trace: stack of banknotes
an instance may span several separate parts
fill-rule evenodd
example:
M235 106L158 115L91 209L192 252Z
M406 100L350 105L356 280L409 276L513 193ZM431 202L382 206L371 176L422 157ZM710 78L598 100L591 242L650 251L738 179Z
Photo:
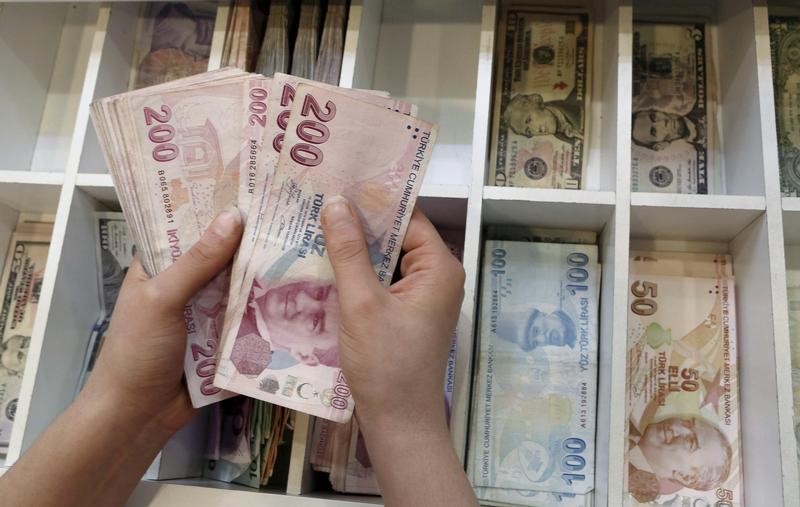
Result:
M716 125L716 90L714 86L714 73L704 24L680 24L635 22L633 38L633 78L631 183L633 191L705 194L725 192L720 170L721 160Z
M491 185L578 189L584 188L586 161L588 153L588 117L591 86L592 26L587 13L574 11L560 13L535 7L509 5L502 10L498 26L497 49L498 54L495 81L494 104L492 117L493 137L490 160L489 181Z
M343 56L344 40L349 4L348 0L274 0L268 2L253 0L232 0L230 7L222 50L222 65L234 67L267 75L282 72L331 84L338 84ZM193 2L148 2L142 5L136 38L129 89L137 89L205 72L208 68L218 9L218 2Z
M290 446L284 444L291 441L293 425L290 420L294 413L283 407L241 396L227 399L211 407L209 426L207 433L206 464L203 477L258 488L267 485L270 481L285 483L288 472Z
M0 306L0 454L6 454L16 414L20 389L39 299L52 231L52 222L49 218L44 220L40 217L29 217L22 215L8 244L0 285L3 296Z
M102 348L104 337L110 322L119 292L126 274L136 252L136 248L123 214L119 212L94 212L94 226L96 245L96 254L100 311L97 319L91 330L82 368L76 392L81 390L92 371L96 360Z
M797 53L800 46L800 16L770 16L769 26L773 76L778 148L780 168L780 182L782 194L788 197L800 197L800 125L796 120L799 114L800 100L800 66L797 59Z
M470 430L467 471L478 498L486 505L547 505L586 506L592 503L594 485L598 331L598 305L601 273L597 246L589 243L595 240L594 233L526 230L521 236L532 241L488 240L484 247L480 312L480 331ZM488 230L489 237L519 237L503 226ZM544 237L560 243L533 242Z
M333 196L345 196L361 217L376 275L383 284L389 284L436 136L436 126L415 117L416 107L378 92L343 89L282 74L270 78L228 68L94 101L91 113L130 231L147 272L154 275L168 267L189 249L219 212L238 208L244 217L245 231L232 267L208 284L184 309L188 338L184 369L193 406L205 406L238 393L335 421L349 421L354 403L339 365L337 292L320 225L320 211Z
M678 506L689 505L743 505L742 464L740 448L735 289L732 260L729 255L653 252L632 252L629 283L627 416L628 420L626 505Z

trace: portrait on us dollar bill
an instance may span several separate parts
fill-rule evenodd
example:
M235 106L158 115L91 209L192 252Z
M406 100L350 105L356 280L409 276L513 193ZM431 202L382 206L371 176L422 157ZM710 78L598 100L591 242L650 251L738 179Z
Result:
M247 307L234 346L233 362L239 372L248 375L258 375L265 369L281 369L300 363L310 366L321 365L339 367L338 340L339 319L337 293L334 285L312 280L296 281L283 281L280 285L266 287L256 278L251 290Z
M640 429L630 421L629 430L629 492L638 502L651 502L660 496L675 493L685 488L700 491L711 491L724 484L731 472L733 457L732 447L721 430L716 424L701 417L684 417L674 416L659 421L642 424Z
M582 117L583 109L577 99L577 94L574 90L565 100L544 101L542 96L538 93L521 93L513 96L508 102L502 112L501 125L511 129L516 134L530 138L535 136L552 135L563 141L568 142L573 139L582 137Z
M695 109L687 114L681 114L662 111L655 109L648 109L633 113L632 132L632 139L635 144L656 151L662 150L675 141L685 141L689 143L701 142L705 143L702 131L705 127L704 114Z

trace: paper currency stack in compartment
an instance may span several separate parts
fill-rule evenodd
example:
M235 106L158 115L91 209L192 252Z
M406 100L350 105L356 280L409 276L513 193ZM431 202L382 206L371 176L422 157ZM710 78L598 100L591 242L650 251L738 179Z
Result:
M20 396L27 396L23 390L22 381L27 367L34 333L41 329L41 324L36 325L38 310L53 228L54 214L58 196L58 188L53 188L38 200L38 206L32 206L32 202L17 201L21 209L12 208L7 204L0 205L0 248L3 253L3 269L0 280L0 289L3 295L0 309L0 398L0 459L4 459L10 445L13 432L25 430L18 427L18 411ZM18 188L17 191L30 197L31 188ZM35 374L36 365L32 368Z
M645 0L636 0L633 5L631 147L631 191L648 193L715 194L754 196L764 195L763 174L752 167L760 167L761 150L743 148L760 146L760 138L754 134L762 128L758 97L757 63L752 44L755 26L751 5L745 2L685 1L667 3Z
M755 465L775 471L776 463L763 459L765 450L779 448L778 428L779 422L770 401L758 394L774 386L775 376L762 374L771 359L771 350L765 350L764 333L771 333L771 303L758 295L770 284L766 265L758 261L768 257L767 220L762 210L749 213L661 208L657 219L651 210L633 208L631 218L630 260L627 293L628 307L626 417L625 505L658 505L673 501L727 501L734 505L743 505L745 497L764 487L745 472ZM707 214L720 214L713 226ZM663 227L662 222L671 222L673 227Z
M614 127L617 116L616 10L602 1L584 1L566 5L560 2L514 2L500 1L497 5L493 67L493 85L488 123L488 166L485 185L504 187L605 191L614 189L615 172Z
M610 371L600 368L611 348L611 322L613 310L614 218L612 206L573 205L576 212L569 218L552 203L494 201L484 201L483 234L478 295L474 380L467 447L467 472L481 503L524 505L592 505L596 486L603 490L609 451L607 442Z

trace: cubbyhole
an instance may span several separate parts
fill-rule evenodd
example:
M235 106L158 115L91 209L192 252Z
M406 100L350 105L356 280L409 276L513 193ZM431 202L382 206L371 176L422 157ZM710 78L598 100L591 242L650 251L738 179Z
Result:
M737 354L738 386L739 437L741 466L733 465L731 471L742 474L743 483L736 486L744 492L744 503L781 505L782 489L778 409L776 397L763 395L776 389L772 310L770 302L771 284L767 219L764 210L717 210L662 207L657 210L635 205L631 210L631 251L680 252L697 252L731 254L735 281L735 322ZM630 289L633 279L629 277L626 291ZM626 411L626 429L628 424Z
M4 154L1 170L23 171L64 172L68 158L83 85L99 10L99 4L85 3L74 4L64 3L16 3L0 5L0 68L5 69L0 104L4 119L0 127L0 148Z
M99 56L99 65L94 86L93 100L99 99L125 92L139 84L136 78L149 57L158 68L158 49L152 47L150 53L145 52L150 46L150 41L138 39L150 33L147 28L157 22L159 14L164 14L167 24L172 23L174 27L165 26L161 33L178 33L186 28L181 24L176 24L176 20L180 19L179 23L190 23L192 19L204 25L203 32L207 29L210 22L210 14L214 8L207 2L197 2L188 6L179 3L171 4L155 4L136 2L114 2L109 5L107 25L103 27L104 37ZM79 171L85 173L104 173L108 172L93 124L89 121L80 160ZM187 40L177 40L176 36L164 35L162 43L170 47L176 44L193 44ZM213 44L222 43L216 39L224 36L224 30L213 33L215 37ZM195 18L179 17L183 11L190 11ZM187 66L187 59L183 58L180 62L171 64ZM173 52L173 59L178 50L168 50ZM196 46L206 46L204 41ZM165 13L161 10L174 9ZM194 68L195 72L205 70Z
M4 397L2 398L3 430L1 437L5 448L0 451L0 463L4 463L8 449L21 436L24 426L24 414L27 395L23 388L24 378L35 374L38 360L38 341L35 336L40 335L45 319L40 307L46 269L55 217L61 191L60 180L51 184L18 182L0 184L0 258L4 269L15 245L22 245L25 249L12 252L18 260L9 266L8 279L14 276L17 282L2 287L6 294L3 311L10 317L9 312L20 311L19 323L15 325L10 319L4 319L3 325L6 332L16 329L5 336L3 346ZM29 275L29 292L25 292L22 284ZM13 414L13 427L6 426L8 414ZM36 303L35 307L21 303L24 297ZM24 243L15 243L15 233L19 234L17 238ZM54 179L62 175L54 174Z
M426 184L463 185L471 183L472 140L481 29L481 0L447 0L438 2L390 0L364 2L354 74L351 85L355 88L364 88L388 91L392 96L418 104L418 116L438 124L439 133L426 176Z
M492 65L482 65L479 78L479 87L488 97L478 96L477 108L481 115L475 125L484 127L487 135L485 153L475 152L476 161L485 165L485 185L550 188L577 188L593 191L614 191L617 142L619 8L616 3L599 0L579 0L567 3L554 1L498 2L496 8L484 9L484 30L491 27L491 46L484 42L481 48L481 61L488 59ZM516 40L508 39L509 13L516 13L532 12L527 18L535 20L554 12L575 16L588 15L587 42L573 41L569 36L575 28L565 28L568 42L562 45L545 41L529 55L519 56L516 61L507 50L509 43L521 45L530 32L521 33ZM531 79L537 66L540 74L553 74L550 82L525 85L514 81ZM503 68L514 70L504 80Z
M635 0L633 4L633 50L632 181L639 181L634 190L764 196L764 149L761 136L756 134L764 129L760 109L765 106L758 85L758 64L756 56L755 10L749 0L704 1L682 0L667 3L650 0ZM652 24L662 25L659 38L684 41L669 47L656 45L656 49L648 51L643 34L638 44L637 26L652 33ZM687 81L694 75L693 85L684 85L679 93L671 85L670 77Z
M601 268L598 319L598 345L596 392L596 412L595 427L594 498L597 503L607 496L609 469L609 441L612 405L612 378L611 361L613 336L614 304L614 292L616 273L615 256L628 254L616 251L616 221L613 194L601 192L588 193L565 190L552 190L553 200L531 200L525 197L510 200L507 195L495 196L487 190L483 203L481 252L478 278L479 286L476 290L477 308L474 326L476 335L473 354L475 365L479 365L481 349L481 319L487 318L486 306L490 303L482 297L486 261L483 257L485 242L492 239L521 240L530 239L529 228L550 229L549 236L565 238L579 230L584 241L592 241L586 237L594 235L594 243L598 245L598 255ZM470 420L470 432L467 437L467 456L475 443L471 434L475 420ZM476 412L476 396L473 390L470 418ZM472 390L477 389L477 366ZM525 191L538 189L502 189ZM527 280L522 283L535 283L535 280ZM548 241L544 235L541 240Z
M797 397L798 389L800 385L800 207L792 211L784 210L783 217L785 248L787 295L790 347L791 345L791 383L795 396L793 400L794 416L792 425L799 450L800 448L800 401Z

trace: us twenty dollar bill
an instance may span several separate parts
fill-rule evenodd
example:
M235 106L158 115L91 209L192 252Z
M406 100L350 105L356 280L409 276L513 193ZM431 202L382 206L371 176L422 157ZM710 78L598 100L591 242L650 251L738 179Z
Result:
M800 125L798 121L800 114L800 54L800 17L771 16L769 24L776 118L779 154L781 192L785 196L800 196Z
M424 121L329 90L301 84L296 91L275 175L269 188L268 205L243 286L247 297L238 297L232 319L226 319L222 351L214 383L219 387L341 423L350 419L354 402L338 363L338 295L321 228L321 209L335 196L345 196L353 206L363 225L373 266L380 283L389 284L436 136L436 127Z
M0 329L2 341L0 345L0 447L8 447L16 415L19 393L35 318L48 251L50 238L50 234L22 233L15 233L11 239L5 261L2 279L2 302L0 306Z
M598 330L599 269L596 245L550 244L490 240L485 243L482 282L479 366L475 381L470 452L468 468L473 485L482 499L491 500L498 496L490 489L517 490L519 495L531 495L535 492L563 493L567 496L587 494L594 489L595 427Z
M644 261L632 260L629 293L627 402L628 422L626 505L717 505L721 502L731 506L743 506L741 458L739 439L739 412L734 279L729 274L730 256L706 255L708 270L695 276L668 274L670 261L656 271Z
M579 189L583 186L587 149L587 112L589 103L591 68L591 28L588 13L559 13L528 7L509 6L501 13L497 48L499 63L497 69L492 128L490 179L492 185L502 186Z
M712 154L709 137L714 105L710 99L708 81L710 76L705 27L701 24L673 24L636 22L634 26L633 43L633 78L631 184L635 191L708 194L710 186L710 171Z

